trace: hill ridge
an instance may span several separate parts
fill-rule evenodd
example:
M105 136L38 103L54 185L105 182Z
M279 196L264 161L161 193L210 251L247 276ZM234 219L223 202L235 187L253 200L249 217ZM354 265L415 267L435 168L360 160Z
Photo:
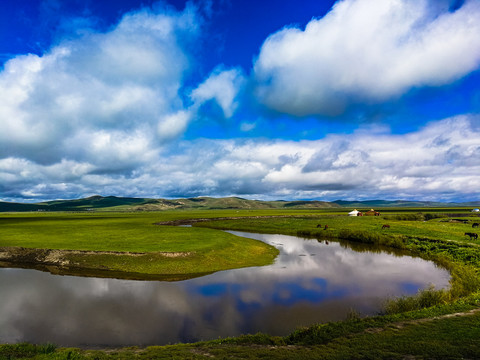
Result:
M0 212L45 211L84 211L107 210L130 211L157 211L177 209L291 209L322 209L401 207L433 207L450 206L479 207L480 202L446 203L429 201L383 200L350 201L338 200L332 202L317 200L294 200L290 201L282 200L267 201L263 200L250 200L235 196L217 198L208 196L172 199L164 199L109 196L94 195L84 198L65 200L55 200L33 203L0 202Z

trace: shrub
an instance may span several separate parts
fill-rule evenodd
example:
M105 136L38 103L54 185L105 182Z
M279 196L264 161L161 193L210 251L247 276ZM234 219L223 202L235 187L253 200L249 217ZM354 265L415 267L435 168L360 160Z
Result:
M20 343L9 345L11 344L0 345L0 359L5 359L26 358L33 357L40 354L51 354L56 351L56 346L51 344L40 345L36 345L27 343Z
M359 242L369 244L379 244L384 237L384 235L375 232L361 231L353 231L344 229L339 231L338 237L342 239L351 241L355 242Z
M447 218L447 215L441 214L434 214L428 213L424 215L424 220L427 221L432 219L441 218Z
M408 221L422 221L425 219L423 214L421 213L412 213L408 214L402 214L398 215L386 216L384 218L385 220L389 220Z
M450 294L451 300L454 300L480 290L480 279L476 271L472 266L464 265L457 264L451 271L451 283Z
M384 305L384 313L390 315L409 311L418 310L446 303L448 296L448 292L444 290L436 290L432 284L429 288L421 290L414 296L405 296L393 299L388 299Z
M299 230L298 229L297 234L298 237L307 238L313 236L310 234L312 234L310 230Z

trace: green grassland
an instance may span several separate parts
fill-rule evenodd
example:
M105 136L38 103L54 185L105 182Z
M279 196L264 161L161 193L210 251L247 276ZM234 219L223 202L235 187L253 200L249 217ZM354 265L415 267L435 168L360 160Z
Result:
M170 259L179 262L172 274L180 268L190 271L205 262L223 267L251 266L247 262L253 248L260 247L256 250L258 263L270 263L277 253L269 247L221 232L215 229L228 229L244 231L296 235L314 239L334 241L345 238L351 241L398 248L435 261L451 271L452 277L450 288L444 290L424 289L415 296L387 301L383 313L373 317L361 318L353 312L345 321L316 325L296 331L286 337L273 337L266 334L247 335L235 338L198 343L142 348L129 348L104 351L57 348L50 345L34 345L28 344L0 345L0 359L134 359L261 359L372 359L377 358L400 359L443 359L480 358L480 241L471 240L464 232L480 232L472 226L480 217L470 212L471 208L380 208L381 216L347 217L349 209L339 208L320 209L200 210L128 213L49 213L1 214L0 219L0 246L15 246L104 251L143 252L149 255L164 252L182 252L196 255ZM208 219L212 220L193 223L193 227L187 228L154 224L186 219ZM99 261L113 268L114 258ZM163 259L157 258L148 263L161 263ZM125 270L126 264L120 263L117 268ZM214 220L213 219L235 217L231 220ZM214 266L210 270L203 268L203 272L216 271ZM148 271L166 271L154 267ZM390 228L382 229L383 224L389 224Z
M104 252L99 254L81 253L64 255L72 267L85 270L94 270L115 272L115 277L131 278L132 273L136 274L135 278L151 278L151 275L158 275L163 279L168 279L169 274L174 280L181 276L185 278L227 269L270 264L278 254L278 250L261 242L250 239L240 238L227 233L205 228L189 228L174 226L159 226L154 223L185 217L214 216L216 214L194 213L189 214L155 213L26 213L6 214L0 215L0 247L19 247L37 249L53 249ZM135 257L126 252L136 253Z
M341 233L346 231L359 232L371 232L393 236L412 236L425 239L446 240L454 240L460 242L469 242L469 237L463 233L472 231L471 225L475 222L480 222L480 218L476 216L467 216L471 213L466 211L462 212L458 209L454 212L443 212L439 209L435 212L420 213L416 210L411 211L392 209L387 211L382 211L380 216L346 216L346 210L338 211L309 212L304 214L309 216L302 216L302 213L297 212L295 217L278 218L274 220L267 218L250 218L199 223L197 226L213 228L255 232L259 229L264 233L279 233L293 235L303 234L307 236L323 238L334 237L340 238ZM389 224L390 228L381 230L384 224ZM328 225L328 230L324 230L325 225ZM460 213L461 217L455 216ZM321 227L317 228L320 223Z

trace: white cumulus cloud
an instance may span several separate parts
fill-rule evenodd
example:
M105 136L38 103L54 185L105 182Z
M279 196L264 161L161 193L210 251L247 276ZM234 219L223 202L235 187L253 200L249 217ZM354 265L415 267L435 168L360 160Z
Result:
M215 100L222 110L223 114L226 118L230 118L232 116L238 105L236 98L246 81L240 69L236 69L224 70L220 68L216 68L208 78L195 89L192 91L191 98L194 103L194 107L198 107L210 100Z
M434 1L424 0L343 0L337 2L329 13L319 19L312 19L304 30L293 27L287 27L267 38L254 65L254 76L256 83L256 95L259 101L273 110L300 116L315 114L337 115L343 113L349 105L365 102L381 102L401 95L415 87L446 85L479 68L480 67L480 1L468 0L458 9L452 12Z
M0 190L5 200L26 197L38 198L67 198L96 193L121 196L154 197L223 196L238 196L261 199L294 199L317 198L325 200L348 199L419 199L423 200L472 201L480 199L478 176L480 172L480 124L478 116L458 116L428 124L417 131L399 135L392 134L386 129L377 132L361 131L348 135L331 135L319 140L290 141L257 139L245 140L214 140L202 139L181 142L163 152L149 152L142 148L142 139L134 137L117 140L131 150L117 149L118 154L104 151L112 139L101 133L92 137L91 147L99 147L101 151L92 151L87 157L106 153L98 162L63 159L51 165L43 165L28 160L12 157L0 159ZM137 154L130 164L122 157ZM130 166L130 172L119 171L118 166Z
M0 158L11 156L28 159L43 164L53 163L69 157L82 161L97 161L90 153L95 152L97 158L109 157L103 155L117 153L111 159L116 162L131 162L140 151L146 151L145 145L153 146L167 138L179 135L185 130L185 124L180 126L170 120L171 115L182 111L184 107L180 90L191 62L185 50L185 43L197 37L198 27L195 9L187 7L182 13L164 9L157 12L147 9L126 14L116 26L105 32L89 31L74 39L62 41L42 55L26 55L13 58L6 63L0 74Z

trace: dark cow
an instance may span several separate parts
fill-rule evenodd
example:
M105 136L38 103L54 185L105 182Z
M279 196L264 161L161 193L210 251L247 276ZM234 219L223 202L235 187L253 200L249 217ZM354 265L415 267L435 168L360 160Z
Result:
M472 226L472 228L478 228L479 227L479 223L473 223Z
M315 227L320 228L322 227L321 224L316 224L318 225Z
M382 227L382 229L390 228L390 225L386 224L385 223Z
M473 233L467 232L463 235L471 237L470 238L471 241L473 237L474 240L476 240L478 239L478 235L477 233Z

